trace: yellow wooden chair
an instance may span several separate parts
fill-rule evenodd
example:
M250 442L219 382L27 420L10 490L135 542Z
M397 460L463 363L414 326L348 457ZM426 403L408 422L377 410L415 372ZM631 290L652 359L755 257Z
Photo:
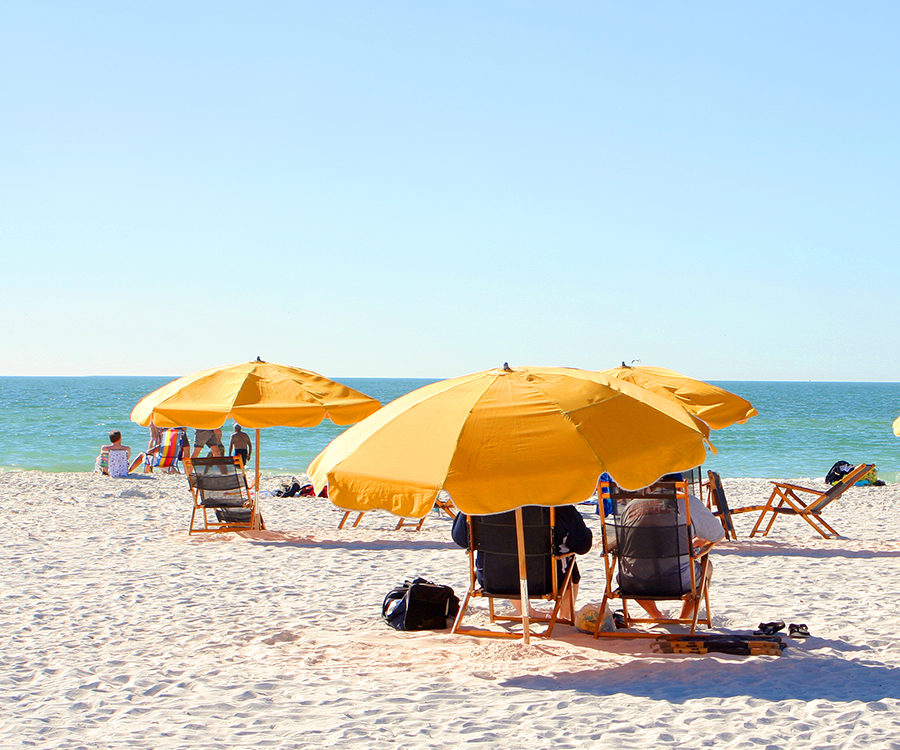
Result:
M575 569L574 552L560 553L555 549L554 532L556 509L551 507L528 506L503 513L485 516L468 516L469 584L451 632L482 637L521 638L528 644L531 636L550 638L557 622L573 625L574 601L572 578ZM474 627L463 627L462 623L473 598L487 598L491 623L521 623L521 632L506 629L496 630ZM498 615L494 605L494 599L519 600L522 614ZM533 599L553 602L553 610L548 613L532 617L529 604ZM475 557L481 555L482 581L478 580ZM542 632L531 632L534 622L547 626ZM561 617L561 609L566 601L571 617Z
M761 535L767 536L778 515L793 515L802 518L818 533L825 538L837 538L840 534L821 517L822 511L832 502L838 498L850 487L875 468L874 464L860 464L827 491L823 491L783 482L772 482L773 490L750 535L752 537L756 535L768 513L772 515ZM801 494L808 496L804 501Z
M224 532L265 529L264 521L258 509L254 494L250 492L240 456L187 459L183 461L193 500L193 507L188 534L207 532Z
M693 634L699 624L711 627L708 553L712 545L694 549L691 530L690 505L686 481L663 482L635 491L624 490L609 482L601 482L599 489L600 501L607 500L614 510L606 518L602 528L603 549L606 584L603 605L608 607L620 601L624 620L623 628L608 632L599 630L602 617L597 620L594 636L632 638L658 637L659 633L631 629L636 625L679 624L688 626ZM629 611L628 601L677 601L683 604L689 598L696 603L691 617L656 618L646 614L636 615ZM685 559L689 560L687 576L681 571ZM705 616L701 617L701 603L705 609Z

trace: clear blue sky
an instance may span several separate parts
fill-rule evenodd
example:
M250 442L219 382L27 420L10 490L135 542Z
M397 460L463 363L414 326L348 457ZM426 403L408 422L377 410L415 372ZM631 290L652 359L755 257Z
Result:
M228 2L6 3L0 11L0 243L2 259L0 375L179 374L259 356L332 376L451 377L503 364L602 368L637 359L710 380L900 380L897 328L900 145L897 78L900 7L893 3L622 3Z

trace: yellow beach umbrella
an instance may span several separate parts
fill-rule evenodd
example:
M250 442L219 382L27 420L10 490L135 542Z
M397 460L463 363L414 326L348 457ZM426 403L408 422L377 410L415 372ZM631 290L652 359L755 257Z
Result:
M468 514L491 514L527 505L563 505L584 500L594 492L600 473L609 472L622 487L635 488L647 485L665 473L694 467L704 461L709 428L674 402L632 384L593 372L564 368L502 368L430 384L395 400L371 417L338 436L312 462L307 472L319 490L327 483L330 499L340 508L360 511L381 508L406 517L423 517L432 508L439 490L448 491L457 507Z
M147 427L151 422L161 427L175 427L184 426L205 429L220 428L229 417L243 427L256 429L256 487L259 487L259 429L273 426L309 427L319 424L326 416L339 425L353 424L381 408L378 401L346 386L310 371L258 360L205 370L176 379L147 395L133 408L131 420Z
M728 391L700 380L693 379L674 371L658 367L628 366L623 362L621 367L604 370L600 372L638 385L660 395L676 400L685 408L708 424L713 429L722 429L735 423L741 423L758 414L755 408L746 400Z
M893 423L893 431L895 435L900 436L900 417L898 417Z

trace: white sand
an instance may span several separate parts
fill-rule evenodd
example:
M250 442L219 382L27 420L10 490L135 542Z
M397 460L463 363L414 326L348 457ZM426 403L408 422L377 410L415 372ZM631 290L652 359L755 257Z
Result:
M558 627L559 639L522 644L433 633L397 633L380 621L381 598L396 583L417 574L464 591L467 556L449 541L450 520L431 514L422 532L393 531L394 518L385 513L368 514L357 529L336 530L339 513L324 500L264 498L261 505L272 539L253 540L233 534L188 537L189 495L184 477L159 476L118 480L86 474L1 473L3 584L0 747L93 748L345 747L374 748L549 747L900 748L899 486L850 489L826 514L845 538L824 541L799 519L781 518L767 540L746 539L755 514L736 516L742 539L714 550L713 616L717 629L748 633L761 621L806 622L814 637L792 643L782 657L653 655L647 641L595 640L568 627ZM731 505L762 503L769 492L765 480L724 480ZM583 579L579 603L602 597L601 555L594 551L580 560ZM263 489L274 489L281 481L268 478Z

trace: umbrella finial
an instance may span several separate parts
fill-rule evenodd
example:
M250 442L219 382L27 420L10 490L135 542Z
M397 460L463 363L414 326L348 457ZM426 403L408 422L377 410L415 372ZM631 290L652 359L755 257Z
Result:
M258 362L262 362L261 358L258 356L257 355L256 361Z
M502 367L503 370L508 372L512 372L512 368L510 368L508 362L504 362L503 369Z

